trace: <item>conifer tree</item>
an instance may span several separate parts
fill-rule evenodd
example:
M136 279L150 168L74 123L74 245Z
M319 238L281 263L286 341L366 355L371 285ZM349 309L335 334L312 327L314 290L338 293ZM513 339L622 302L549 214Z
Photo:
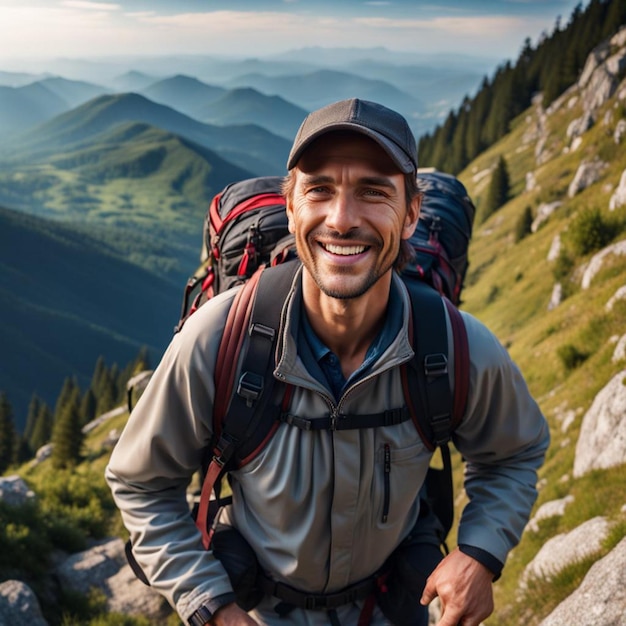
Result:
M29 439L29 446L33 453L35 453L43 446L50 442L52 433L53 420L53 416L51 411L47 404L42 403L37 416L31 437Z
M492 175L491 181L488 189L482 214L483 221L502 206L508 200L510 188L510 184L507 164L503 156L500 157Z
M14 422L13 411L5 392L0 392L0 474L3 474L15 461L15 457L17 438Z
M54 468L65 468L74 466L79 462L84 438L79 407L80 401L80 392L76 387L71 397L64 405L59 415L55 417L55 421L52 436L53 449L51 458Z
M112 409L116 405L117 395L116 382L112 376L112 370L105 369L100 380L99 389L95 392L97 402L96 411L96 415L100 415Z
M27 441L31 438L33 431L39 412L41 404L41 399L36 395L38 394L33 394L29 403L26 422L23 434L23 436Z
M520 241L532 232L531 230L533 219L532 210L530 206L526 206L525 210L523 212L520 216L516 224L515 239L516 243Z
M90 385L90 387L96 396L97 397L100 395L102 382L107 370L106 364L103 356L102 355L98 357L95 366Z
M82 398L80 406L80 412L83 425L88 423L93 420L96 416L97 404L97 400L93 391L90 387L85 393Z
M55 404L54 417L55 422L66 405L74 395L78 387L76 380L73 378L69 377L65 379L63 386Z

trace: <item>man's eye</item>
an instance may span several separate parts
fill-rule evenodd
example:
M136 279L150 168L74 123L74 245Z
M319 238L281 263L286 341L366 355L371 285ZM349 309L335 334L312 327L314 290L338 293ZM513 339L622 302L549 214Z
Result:
M318 186L316 187L310 188L307 193L321 194L326 193L330 193L329 188L322 186Z
M377 189L366 189L364 192L365 195L372 196L380 197L384 195L383 192Z

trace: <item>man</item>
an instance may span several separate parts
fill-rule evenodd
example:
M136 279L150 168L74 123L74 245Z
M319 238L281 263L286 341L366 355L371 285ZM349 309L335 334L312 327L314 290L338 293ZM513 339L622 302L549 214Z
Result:
M254 552L264 579L284 584L294 593L281 598L265 593L249 613L238 607L225 567L211 550L205 551L186 504L185 490L210 440L214 366L222 328L236 289L211 299L192 316L172 342L111 457L106 475L133 541L134 553L154 588L162 593L189 624L351 624L427 623L427 604L438 595L443 608L439 626L476 626L493 611L492 582L499 575L510 549L517 543L535 500L536 475L549 441L547 425L515 365L491 333L475 319L464 313L471 357L470 389L466 414L455 432L455 443L467 462L465 485L469 500L458 529L458 547L443 559L419 494L431 456L411 421L379 428L307 431L282 423L259 456L232 474L233 504L220 513L219 526L235 528ZM314 111L303 122L289 156L285 190L289 223L303 267L284 306L274 376L294 386L289 413L309 418L328 416L329 412L356 415L388 410L404 403L398 366L413 356L408 335L410 301L394 266L406 253L406 243L416 227L421 199L416 183L417 152L414 138L403 116L374 103L351 99ZM299 594L339 594L383 573L392 555L403 554L410 534L413 569L407 579L388 577L387 582L411 590L404 607L412 616L398 617L395 601L385 602L385 587L381 584L375 607L359 594L328 610L288 601ZM390 598L404 589L389 589Z

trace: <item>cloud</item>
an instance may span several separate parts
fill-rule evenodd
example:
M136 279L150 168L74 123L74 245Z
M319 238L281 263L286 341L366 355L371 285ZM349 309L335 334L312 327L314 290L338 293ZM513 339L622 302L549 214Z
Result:
M121 9L121 5L109 3L93 2L85 0L64 0L61 4L61 6L73 9L82 9L98 11L116 11Z
M479 17L440 17L432 19L397 19L381 17L370 17L355 18L356 23L375 29L379 28L404 31L409 30L419 30L434 31L451 34L472 36L481 35L493 36L499 34L518 32L528 20L522 20L514 17L504 16L481 16Z

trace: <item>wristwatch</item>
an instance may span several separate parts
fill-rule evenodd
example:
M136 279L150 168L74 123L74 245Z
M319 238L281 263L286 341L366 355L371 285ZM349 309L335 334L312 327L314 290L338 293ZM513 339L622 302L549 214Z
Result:
M213 615L211 611L207 607L203 605L198 609L190 616L188 620L189 626L204 626L210 623L210 621Z

